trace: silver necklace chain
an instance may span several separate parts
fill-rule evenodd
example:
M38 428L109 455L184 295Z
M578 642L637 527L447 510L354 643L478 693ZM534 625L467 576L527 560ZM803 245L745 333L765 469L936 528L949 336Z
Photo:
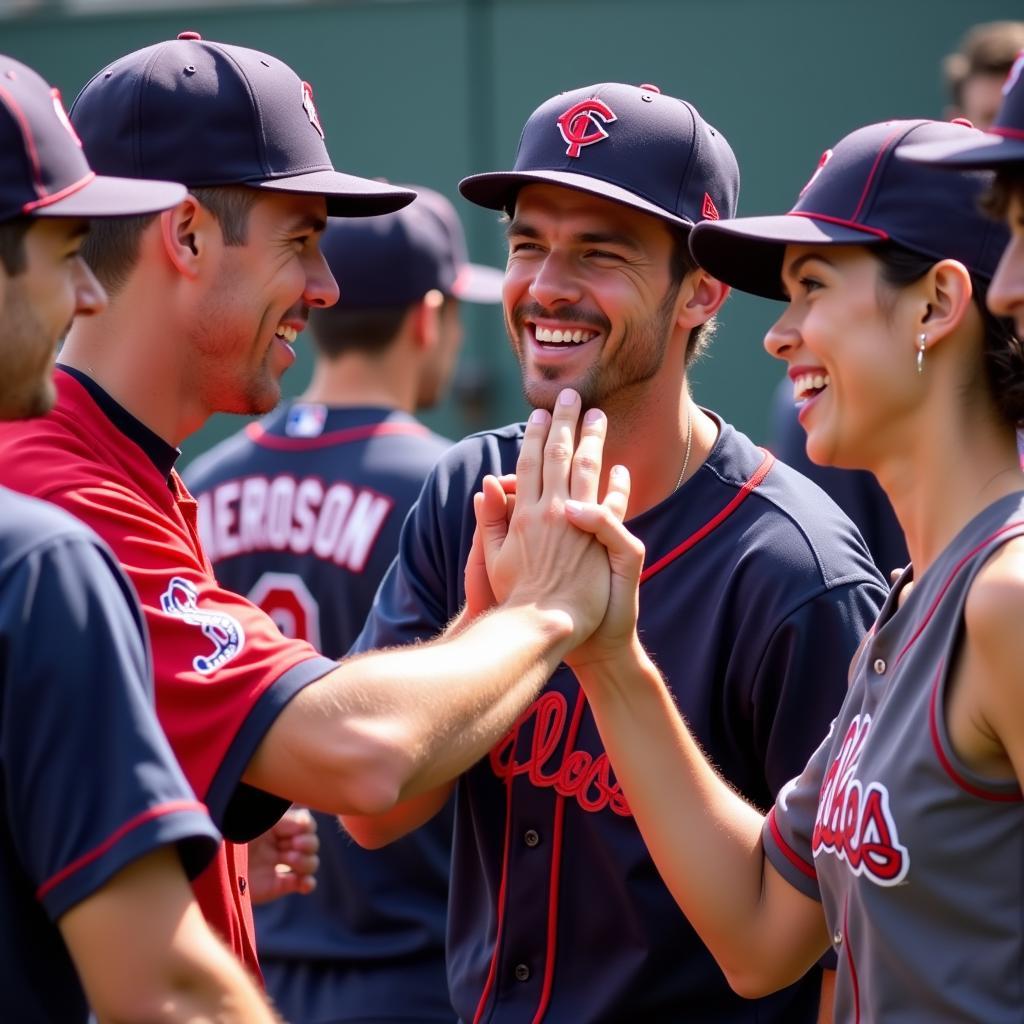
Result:
M672 492L673 493L679 489L685 477L691 453L692 445L692 406L688 405L687 416L687 439L684 459L680 473Z

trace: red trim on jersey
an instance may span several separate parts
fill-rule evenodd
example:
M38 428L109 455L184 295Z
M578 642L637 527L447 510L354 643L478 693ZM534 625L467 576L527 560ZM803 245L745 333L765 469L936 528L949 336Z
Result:
M4 99L10 111L17 121L21 129L31 166L34 186L38 195L45 196L47 191L43 185L38 154L30 124L14 97L4 88L0 86L0 94Z
M431 433L426 427L417 423L383 423L349 428L335 431L312 438L291 438L269 433L260 423L254 422L245 427L245 433L252 442L269 449L283 451L312 450L366 439L371 437L392 435L423 436Z
M148 809L123 824L103 842L68 865L40 885L36 891L36 898L41 900L51 890L69 877L107 852L130 832L153 819L167 814L190 810L208 814L206 807L197 801L178 800L165 803Z
M39 199L26 203L22 208L22 213L26 214L34 210L50 205L67 197L79 191L94 180L96 176L95 172L90 171L80 179L72 184L54 193L46 195Z
M953 782L969 794L978 798L996 802L1014 803L1024 801L1024 795L1018 786L1015 792L995 792L983 789L964 778L949 760L941 744L938 728L938 701L939 687L945 663L940 664L933 683L929 706L929 725L932 742L940 763Z
M962 558L954 567L947 578L929 609L923 617L920 624L899 654L893 667L895 668L924 631L961 568L990 542L1007 532L1024 526L1024 520L1019 520L1005 525L982 541Z
M804 217L814 220L819 220L871 234L884 240L888 240L890 236L883 230L875 228L850 220L828 215L806 211L793 211L787 215Z
M763 456L761 463L750 478L741 486L738 492L729 503L699 529L688 537L675 548L644 569L639 577L641 584L693 547L727 519L750 495L763 481L776 461L773 455L765 449L761 449Z
M854 1024L860 1024L861 1019L860 1008L859 983L848 930L848 918L849 898L848 896L844 905L843 926L843 942L845 949L845 953L850 973L854 1007Z
M553 845L549 878L547 943L542 991L537 1010L531 1024L540 1024L547 1010L552 993L558 930L559 884L564 834L565 796L557 794L553 830ZM584 692L580 687L573 715L566 736L563 759L563 765L565 755L574 750L586 701Z
M987 132L998 136L1013 139L1024 139L1024 130L1021 130L1008 127L989 127Z
M773 805L768 814L767 820L771 834L779 849L790 863L811 880L817 881L816 869L813 864L806 861L788 844L782 835L775 818L775 809Z
M479 1024L494 986L497 970L499 952L502 940L507 899L507 882L508 876L512 813L512 789L514 774L510 772L506 778L506 819L502 858L502 871L498 895L497 920L494 947L486 981L473 1020L473 1024ZM512 749L514 750L517 741L513 738Z
M902 125L890 134L882 144L879 149L867 178L859 201L850 220L856 221L865 202L874 177L884 154L893 142L904 130Z

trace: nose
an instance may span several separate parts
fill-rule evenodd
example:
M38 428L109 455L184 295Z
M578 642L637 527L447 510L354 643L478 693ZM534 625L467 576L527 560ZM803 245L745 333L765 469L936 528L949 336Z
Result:
M107 294L87 263L80 256L75 258L75 265L73 275L73 282L75 302L75 316L81 316L93 315L102 311L107 305Z
M1017 317L1019 321L1024 318L1024 236L1014 236L1004 252L987 293L987 304L993 314L1003 317Z
M537 268L528 290L531 297L541 306L550 309L561 304L572 304L578 302L581 297L581 288L567 261L554 252L549 252Z
M307 306L325 308L336 304L340 296L339 287L318 245L312 255L306 268L306 284L303 294L303 299Z
M786 360L799 345L800 341L799 333L795 325L795 319L789 306L769 329L764 338L763 345L768 354L780 360Z

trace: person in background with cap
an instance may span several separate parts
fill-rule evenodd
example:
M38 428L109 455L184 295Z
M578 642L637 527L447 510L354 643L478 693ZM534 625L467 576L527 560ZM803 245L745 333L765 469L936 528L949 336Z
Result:
M692 263L685 242L693 224L734 212L739 172L728 142L689 104L646 87L610 83L575 90L546 100L526 123L513 170L467 177L459 188L472 202L509 213L504 312L532 413L526 439L568 386L580 392L590 420L606 425L605 464L629 467L628 524L647 551L638 628L709 753L737 788L763 807L804 762L841 702L846 677L833 652L851 655L884 598L884 586L854 528L823 493L760 449L689 395L688 369L708 343L709 325L728 289ZM819 972L784 991L752 1003L736 996L657 874L577 679L606 655L589 641L568 656L542 693L484 759L458 779L448 935L448 982L461 1021L517 1022L811 1022L819 1014ZM467 601L472 611L505 593L489 569L506 531L505 494L496 479L513 471L525 428L513 425L465 439L440 460L403 530L399 558L386 576L356 650L428 637ZM361 844L382 845L447 800L450 782L424 801L375 818L346 815L343 822ZM591 490L619 476L591 466ZM474 546L474 501L482 502L480 534ZM519 477L515 505L530 493ZM615 627L606 617L597 637Z
M264 1024L276 1019L249 978L206 925L187 882L212 860L220 836L185 780L158 724L152 704L152 679L142 617L135 596L107 547L90 530L59 509L0 487L0 884L0 944L3 948L3 1018L8 1021L85 1023L92 1008L101 1020L186 1022L198 1019ZM56 91L27 66L0 54L0 367L0 418L10 420L43 415L55 401L50 376L57 345L72 318L101 313L107 296L78 253L91 218L146 214L182 200L180 185L98 177L88 166Z
M984 294L1007 236L977 210L985 175L944 173L898 158L915 144L978 143L986 136L969 126L918 120L885 122L856 130L828 151L789 215L704 222L691 233L691 252L706 271L748 292L788 302L764 340L769 353L787 362L810 456L817 462L872 470L884 486L904 528L912 557L850 668L850 690L829 732L802 772L783 788L768 815L741 799L708 762L670 697L666 681L642 648L628 600L609 608L605 662L580 677L625 791L665 881L740 993L755 997L799 978L831 944L838 955L835 1020L931 1023L1020 1021L1024 836L1024 718L1020 713L1024 633L1024 476L1018 464L1014 429L1024 417L1024 353L1009 324L987 313ZM626 577L640 579L640 554L619 525L586 509L572 521L602 530Z
M291 801L330 811L379 812L467 767L486 752L476 725L480 719L507 727L566 653L595 628L606 608L610 572L602 545L546 512L571 486L571 467L536 455L525 474L538 485L514 523L521 549L504 557L512 591L501 608L430 644L337 664L303 640L285 638L262 609L218 585L197 533L196 505L173 468L178 444L216 411L267 412L280 399L280 377L295 358L291 344L311 309L333 305L339 293L318 246L327 215L370 215L407 206L415 193L337 172L330 163L311 89L277 58L253 50L202 41L191 34L120 58L93 78L75 101L71 118L96 169L142 179L158 173L179 179L192 191L166 212L97 229L85 254L111 296L107 310L73 325L55 375L57 405L43 420L0 427L0 482L50 500L86 521L107 541L139 593L153 649L157 711L185 774L227 839L194 887L205 917L257 973L245 844L276 822ZM285 540L311 525L304 515L270 522ZM577 404L555 417L564 432L576 422ZM329 535L333 520L307 536L314 546ZM258 529L247 506L238 513L244 530ZM588 430L589 448L601 448L595 431Z
M373 218L330 219L321 247L342 294L337 306L311 311L309 329L317 355L312 380L305 393L195 460L184 477L199 503L200 532L220 583L259 604L288 635L307 639L330 658L345 655L360 632L381 578L396 553L401 526L432 466L452 442L429 431L412 414L439 401L448 385L462 337L460 301L500 302L501 271L468 263L461 224L452 205L438 193L416 186L417 200L397 213ZM311 896L289 896L256 909L258 947L267 987L277 1006L292 1024L367 1021L453 1022L443 961L452 820L450 807L385 851L365 852L338 831L334 818L319 821L323 841L317 887ZM269 530L240 531L239 509L260 506L263 525L274 493L284 495L293 517L301 504L331 544L276 543Z

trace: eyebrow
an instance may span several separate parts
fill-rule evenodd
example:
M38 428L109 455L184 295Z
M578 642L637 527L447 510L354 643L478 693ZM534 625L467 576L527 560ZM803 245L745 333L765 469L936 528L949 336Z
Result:
M317 233L323 232L327 226L327 222L325 218L316 215L308 214L299 217L288 226L288 233L291 233L307 229Z
M783 276L794 276L799 273L802 268L808 261L817 259L825 263L830 266L833 266L832 262L816 251L804 254L796 259L788 267L783 265L781 272Z
M626 234L608 231L591 231L579 233L573 237L575 241L585 244L592 244L611 245L627 249L633 252L640 252L641 248L635 239ZM512 220L507 225L505 231L506 239L515 236L535 239L540 237L540 233L536 228L521 220Z

